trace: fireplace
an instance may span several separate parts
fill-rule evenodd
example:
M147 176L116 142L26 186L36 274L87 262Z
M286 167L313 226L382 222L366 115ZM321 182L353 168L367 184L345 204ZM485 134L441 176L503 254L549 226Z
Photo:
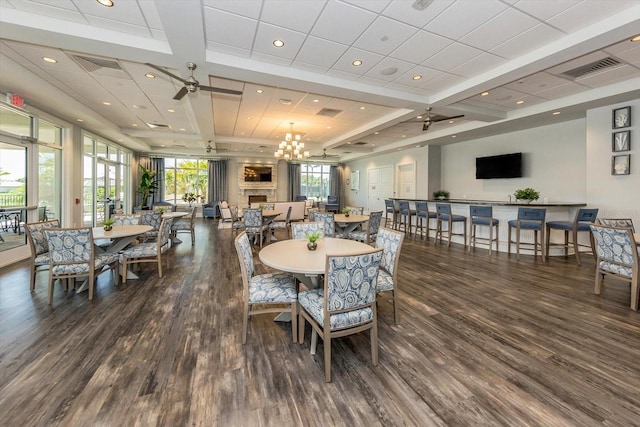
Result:
M248 203L250 207L252 203L263 203L267 202L267 196L265 195L249 195L248 198Z

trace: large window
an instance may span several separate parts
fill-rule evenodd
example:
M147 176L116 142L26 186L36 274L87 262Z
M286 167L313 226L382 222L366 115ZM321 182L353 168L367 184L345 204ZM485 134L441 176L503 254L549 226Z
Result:
M301 164L300 194L317 201L326 201L330 187L330 165L318 164Z
M165 158L165 189L164 200L176 204L187 204L188 202L182 199L186 193L193 193L197 198L196 203L204 202L207 198L208 164L208 160L194 159Z

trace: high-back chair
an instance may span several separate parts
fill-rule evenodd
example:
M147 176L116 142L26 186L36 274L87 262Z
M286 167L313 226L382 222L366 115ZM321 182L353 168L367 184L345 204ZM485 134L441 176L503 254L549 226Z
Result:
M244 221L239 218L238 210L238 206L230 206L229 209L231 214L232 226L233 234L236 235L239 230L244 230L245 226Z
M311 208L309 209L308 210L308 221L311 222L315 222L315 214L319 212L319 209L317 208Z
M275 203L261 203L262 209L267 210L275 210Z
M259 275L254 275L254 262L252 248L246 232L242 232L235 239L234 243L240 264L242 277L244 310L242 332L242 343L246 344L249 317L253 315L275 312L290 312L292 319L292 336L293 342L297 342L297 287L292 275L287 273L271 273ZM254 305L260 305L261 309L253 309ZM289 307L281 307L286 304Z
M118 254L108 252L96 254L92 231L90 227L55 229L51 228L43 230L48 242L50 256L49 271L48 304L52 304L53 297L54 283L58 279L67 283L69 279L88 276L88 295L89 301L93 299L96 271L102 271L106 265L114 271L114 281L117 285L119 281L118 267L119 269Z
M291 233L292 239L305 239L307 235L316 232L320 232L324 235L325 230L324 227L324 222L291 222Z
M599 295L603 284L604 276L609 275L630 283L631 287L630 300L630 308L635 311L638 311L638 302L640 295L640 277L638 251L638 245L634 238L633 232L631 228L622 228L599 225L589 225L594 238L594 243L597 255L595 285L594 293Z
M329 195L327 199L327 201L324 205L324 209L326 213L331 211L336 212L339 210L340 203L339 202L339 197L334 195Z
M437 229L435 238L441 242L442 240L443 233L447 232L448 246L450 246L452 235L458 235L463 236L463 247L466 248L467 238L466 240L467 222L467 217L462 215L452 214L451 205L447 203L436 203L437 225ZM455 223L462 223L463 229L461 233L454 233L453 228ZM442 224L447 224L447 228L445 231Z
M354 240L361 241L367 244L371 244L376 240L378 231L380 227L383 211L379 211L377 212L370 212L369 218L367 226L362 230L356 230L349 233L348 238Z
M545 261L544 228L546 213L546 208L528 208L522 207L518 208L517 219L508 221L508 254L511 254L511 246L514 241L512 239L512 228L516 232L516 241L515 239L517 259L519 259L521 245L526 245L532 248L534 253L534 257L536 256L539 248L543 263ZM523 230L535 232L533 242L521 242L521 235ZM538 234L540 234L540 241L538 244Z
M398 282L397 278L399 257L405 234L398 231L381 227L378 232L375 247L384 250L376 283L376 293L390 292L394 311L394 324L398 323L399 316L397 292L398 286Z
M631 228L635 234L635 228L633 222L631 218L598 218L597 223L601 225L616 227L625 228Z
M162 221L162 212L146 211L142 211L141 215L140 224L145 225L149 225L153 227L153 229L147 232L142 235L142 241L153 240L158 238L160 226Z
M114 226L133 225L139 225L141 221L141 216L140 212L135 214L115 214L110 217L114 220Z
M269 228L273 231L278 230L284 230L288 233L289 233L291 221L290 218L293 206L289 206L287 212L285 219L285 220L274 221L269 224Z
M171 227L173 222L173 218L167 218L162 220L158 236L155 242L144 243L129 247L120 252L123 271L123 283L126 283L128 265L136 263L156 263L158 270L158 276L162 278L162 255L167 252L171 245Z
M25 224L25 230L31 251L30 285L30 291L34 291L37 271L41 267L48 266L50 261L49 248L47 238L43 231L46 229L55 228L59 228L60 226L59 220L55 219L55 220L32 223Z
M323 213L318 212L314 214L314 222L322 222L324 225L324 236L329 237L335 237L336 233L334 213L329 213L325 212Z
M331 382L331 339L370 330L372 364L377 367L378 361L376 295L376 282L382 253L380 249L372 253L346 256L335 256L327 255L326 260L324 287L320 289L313 289L299 293L298 298L300 307L299 324L299 342L304 343L305 320L311 324L312 329L311 352L315 354L318 334L322 336L324 349L325 381Z
M499 250L499 220L493 217L493 210L492 206L482 206L470 205L470 231L469 252L476 244L477 240L488 242L489 251L489 255L491 255L493 242L495 242L497 253ZM479 226L488 227L489 238L477 237L477 227Z
M364 211L364 207L352 206L346 206L345 209L347 209L349 214L352 215L363 215Z
M248 208L243 210L243 217L245 226L245 230L247 234L252 236L255 242L255 238L259 238L260 248L262 248L265 236L268 232L269 228L264 223L261 209Z
M576 214L573 221L550 221L546 223L546 258L548 259L550 250L550 246L560 246L564 248L564 255L568 256L570 247L572 247L575 254L578 265L581 265L580 256L580 247L588 247L590 252L596 257L595 251L593 248L593 236L590 229L590 225L596 221L598 209L592 209L580 208ZM564 231L564 243L551 243L551 230L560 230ZM579 244L578 237L578 233L588 233L589 245ZM571 243L568 239L571 232Z
M186 233L190 233L192 245L195 243L195 223L196 207L188 207L190 214L186 217L184 217L173 222L171 228L171 234L175 237L179 232Z
M389 199L385 199L385 222L384 227L396 229L397 210L394 205L394 201Z
M421 236L425 236L427 241L430 239L429 232L432 230L437 232L437 213L429 210L427 201L415 201L416 213L416 236L419 232ZM436 224L435 228L430 227L431 219L435 220Z

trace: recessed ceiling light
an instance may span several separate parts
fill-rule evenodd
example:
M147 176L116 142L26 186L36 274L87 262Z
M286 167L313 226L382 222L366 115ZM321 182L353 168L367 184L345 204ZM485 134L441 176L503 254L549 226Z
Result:
M59 62L55 59L50 57L42 57L42 58L45 62L52 63L56 63Z
M351 63L353 64L351 65L358 66L362 65L362 60L355 60Z
M415 148L419 148L423 145L419 144L415 146L417 147Z
M132 124L133 127L137 127L139 125L135 123Z
M634 37L630 39L630 41L635 42L640 41L640 34L638 35L637 35Z
M321 100L317 99L313 99L313 101L311 102L317 103Z
M517 101L516 104L519 105L524 103L526 101L521 100L519 101Z
M165 147L165 145L163 144L161 144L161 147Z
M327 126L327 129L331 129L331 126Z
M168 109L167 111L171 113L174 113L176 111L173 109Z
M415 75L411 78L414 80L419 80L423 77L420 75Z
M112 7L114 6L114 2L111 0L95 0L101 5L107 7Z
M258 89L255 91L259 94L262 94L263 92L263 90L262 89Z
M485 96L489 95L489 92L488 91L486 92L481 93L481 96Z
M285 43L281 40L277 39L273 41L273 45L276 47L283 47Z
M451 124L454 123L454 120L451 120L447 123Z
M155 79L156 77L156 75L152 73L147 73L146 72L145 77L151 79Z
M365 106L361 106L360 109L360 110L364 110L367 108Z
M402 134L404 135L401 135L402 138L406 138L406 135Z
M180 128L180 131L186 131L186 129L184 128Z
M84 120L80 118L75 119L79 122L84 122Z
M112 103L106 101L102 103L104 104L102 105L110 106L111 104Z
M118 139L119 142L123 142L123 139Z
M380 133L377 131L373 133L376 135L377 135Z
M558 115L561 113L558 111L551 113L554 115Z
M452 138L456 138L457 136L456 135L452 135Z

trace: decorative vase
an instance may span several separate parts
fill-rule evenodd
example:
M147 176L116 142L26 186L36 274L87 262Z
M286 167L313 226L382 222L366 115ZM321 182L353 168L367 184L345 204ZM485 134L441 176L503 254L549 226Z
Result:
M315 251L317 248L317 242L308 242L307 245L308 250L313 251Z
M349 217L350 214L348 213L343 214L346 216L344 217Z
M107 232L112 230L112 226L110 225L106 226L104 226L104 231L108 231Z

